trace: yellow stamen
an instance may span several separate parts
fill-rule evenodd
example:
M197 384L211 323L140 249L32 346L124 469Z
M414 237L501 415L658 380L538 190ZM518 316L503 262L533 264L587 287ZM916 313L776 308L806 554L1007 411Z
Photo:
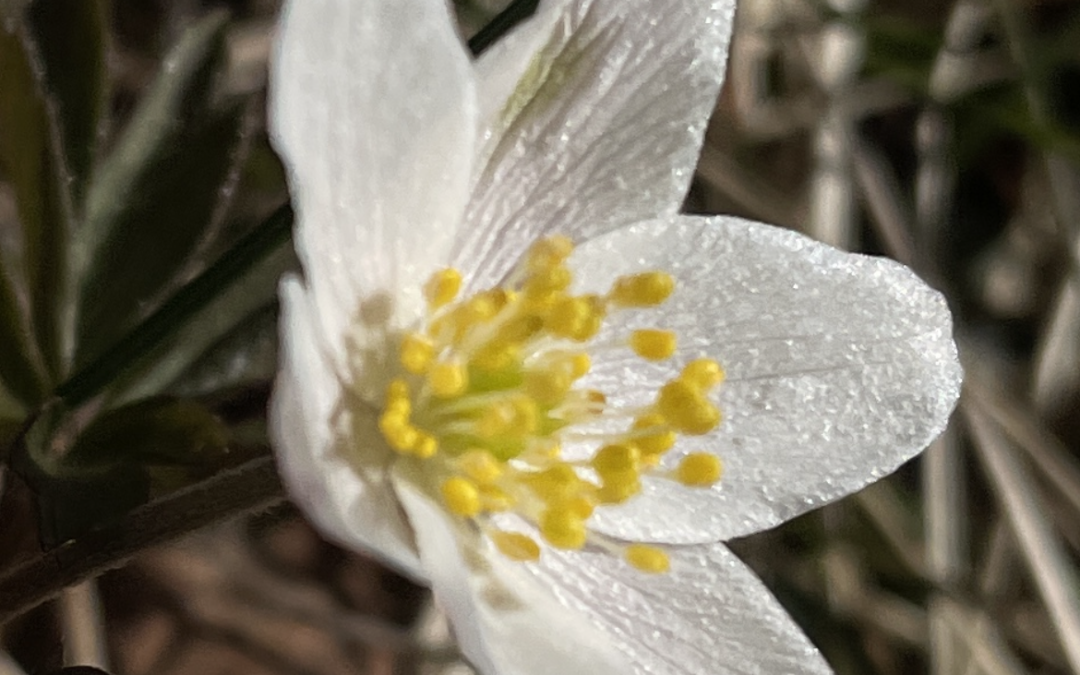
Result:
M459 516L469 518L476 516L480 511L481 506L479 490L475 484L463 477L452 477L443 482L441 488L443 499L450 512Z
M531 537L517 532L493 531L488 535L499 551L511 559L517 561L536 561L540 555L540 547Z
M467 386L467 373L464 367L458 363L448 362L440 362L431 366L428 372L428 383L434 396L441 398L449 398L461 394Z
M626 547L624 551L624 556L628 563L640 571L651 573L666 573L670 568L670 561L667 553L658 547L641 544L633 544Z
M541 533L545 540L553 546L564 549L579 549L584 546L587 536L584 520L577 515L571 508L559 507L548 509L542 513L539 524Z
M708 397L725 375L717 362L707 358L696 359L657 391L652 406L633 409L621 393L596 388L620 385L612 377L591 378L593 349L627 344L641 358L658 361L675 355L677 335L663 328L630 330L621 322L607 323L611 335L593 344L610 313L659 305L671 295L676 281L666 272L650 271L619 277L606 295L575 294L570 259L574 244L566 237L551 237L535 242L503 285L461 297L462 273L450 268L434 272L422 288L428 309L425 322L401 335L395 364L397 375L387 387L377 425L385 442L421 473L450 514L467 519L511 560L534 561L541 555L540 539L557 548L579 549L592 540L600 548L619 552L631 566L650 574L666 571L670 563L663 549L639 544L619 545L589 531L596 506L621 504L639 494L647 477L663 477L693 487L712 485L721 477L720 460L703 452L686 456L675 470L661 467L661 460L681 435L705 435L719 424L720 412ZM509 511L537 528L536 536L497 529L495 515Z
M720 458L707 453L690 453L682 459L675 473L678 480L685 485L695 487L708 487L714 484L720 479L722 472L722 464Z
M617 305L627 307L649 307L658 305L665 301L673 292L675 283L673 277L667 273L656 271L621 277L617 279L608 296L609 301Z
M723 382L725 375L724 371L716 361L706 358L701 358L690 362L682 371L680 379L696 386L703 391L707 391Z
M630 338L630 346L637 355L645 359L657 361L666 359L672 356L676 348L676 335L670 331L650 329L634 330Z
M416 333L409 333L403 338L400 349L400 362L406 371L415 374L422 374L427 371L434 357L434 346L430 339Z
M657 410L669 424L677 430L690 435L703 435L715 429L720 421L720 411L707 400L699 388L681 379L676 379L669 382L662 387L658 396L656 406Z
M462 285L462 278L459 270L449 268L435 272L428 280L423 289L425 298L432 309L440 308L452 302L457 295Z

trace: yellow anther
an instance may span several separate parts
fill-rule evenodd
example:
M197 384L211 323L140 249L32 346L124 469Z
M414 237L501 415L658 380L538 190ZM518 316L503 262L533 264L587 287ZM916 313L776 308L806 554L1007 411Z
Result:
M570 337L578 330L581 325L588 321L591 314L591 308L589 304L584 298L576 297L566 297L558 301L551 309L547 316L545 328L556 335L563 337Z
M590 463L597 473L603 476L628 472L637 472L640 464L640 453L635 446L627 444L611 444L603 447L594 455Z
M572 467L566 464L560 463L541 471L529 473L523 476L524 481L540 499L548 503L561 503L575 497L581 488L582 482Z
M453 362L439 362L432 365L427 374L427 381L433 395L440 398L447 398L459 395L466 389L468 381L466 369L461 364Z
M587 520L593 514L595 506L594 502L590 498L583 496L577 496L565 501L562 506L569 509L576 515L583 520Z
M539 529L544 539L553 546L564 549L579 549L584 546L587 538L584 520L577 515L573 510L563 507L545 509L540 518Z
M668 572L670 568L670 561L666 552L658 547L641 544L633 544L626 547L624 551L624 556L627 562L639 571L656 574Z
M521 351L519 345L495 342L486 345L477 351L470 360L470 364L482 370L489 372L501 371L510 368L521 360Z
M443 499L450 512L456 515L467 518L475 516L480 512L481 504L479 491L476 485L467 479L460 477L452 477L443 482L441 488Z
M651 329L634 330L629 341L630 346L637 355L645 359L657 361L666 359L672 356L676 348L676 335L670 331Z
M409 424L408 418L395 412L383 413L379 420L379 428L384 438L393 449L399 452L409 452L418 440L419 432Z
M685 485L695 487L707 487L713 485L720 479L722 472L722 464L720 458L707 453L691 453L684 457L675 471L675 475L679 482Z
M399 354L401 364L409 373L420 374L426 372L434 357L434 346L429 338L417 333L410 333L405 335L402 341Z
M692 435L700 435L708 433L717 427L720 421L720 411L706 399L703 393L696 386L681 379L675 379L665 384L661 389L657 398L656 409L670 425L678 431Z
M571 377L575 380L580 378L589 372L591 365L591 360L588 354L584 352L579 352L572 355L570 360L571 366Z
M572 281L572 274L564 265L555 265L550 268L536 271L527 278L522 286L522 291L527 298L533 299L560 292L569 287Z
M488 536L499 551L514 561L536 561L540 555L540 548L536 541L526 535L517 532L491 531Z
M634 432L631 436L634 444L641 451L643 463L655 463L656 459L674 445L677 435L669 426L663 416L657 413L648 413L636 419L632 427Z
M538 371L530 371L525 374L523 388L526 394L544 405L554 405L563 400L572 386L572 380L569 373L565 372L561 369L550 369Z
M418 431L416 439L411 448L411 452L419 458L426 459L435 455L438 451L438 441L432 435Z
M499 478L503 471L503 465L488 451L481 449L474 449L463 454L456 459L457 466L467 477L480 484L492 483Z
M601 504L620 504L641 492L641 485L638 471L624 471L607 473L601 476L601 485L596 491L596 496Z
M387 403L397 400L403 400L407 401L409 396L409 384L403 379L398 378L391 381L387 387L386 396Z
M653 271L618 278L608 295L608 299L617 306L630 307L646 307L658 305L665 301L674 290L675 282L671 275L661 271Z
M442 307L452 302L457 295L462 285L462 275L457 269L447 268L433 273L422 289L430 308L435 309Z
M532 245L526 255L526 269L531 272L543 271L561 263L572 253L574 246L572 241L568 236L556 235L538 241Z
M478 487L480 495L481 505L484 511L491 512L497 512L506 511L514 507L516 502L515 498L509 493L495 485L485 484L480 484Z
M482 293L474 296L451 309L448 314L433 321L428 332L439 339L449 339L458 345L472 329L488 321L497 315L505 298L502 294L490 293Z
M681 379L696 386L703 391L707 391L723 382L725 375L724 371L716 361L706 358L699 358L689 363L683 370L680 376Z

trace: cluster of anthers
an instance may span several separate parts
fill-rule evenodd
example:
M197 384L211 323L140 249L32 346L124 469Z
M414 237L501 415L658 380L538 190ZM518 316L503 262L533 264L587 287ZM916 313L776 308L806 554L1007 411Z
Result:
M514 560L537 560L540 544L527 534L499 529L492 516L510 510L529 520L549 546L576 550L588 544L605 548L644 572L666 572L670 559L660 547L617 542L587 527L596 506L620 504L640 492L642 475L677 481L689 487L708 487L720 479L721 461L711 453L688 453L673 470L660 467L661 457L674 446L678 435L703 435L716 428L722 415L706 394L723 381L723 369L712 359L693 360L659 389L652 404L635 410L611 409L602 392L574 386L591 368L590 343L611 311L660 306L674 290L674 280L668 273L653 271L619 277L605 296L569 294L572 276L566 262L574 246L565 236L542 239L530 249L507 284L457 300L463 279L456 269L438 270L424 286L429 315L421 330L403 335L398 356L403 375L390 383L379 425L386 442L399 453L420 460L450 513L473 522L502 553ZM677 338L670 330L632 330L616 348L628 348L644 359L658 361L671 358ZM564 460L560 444L570 440L597 448L587 459ZM601 419L622 420L624 432L589 431L587 427Z

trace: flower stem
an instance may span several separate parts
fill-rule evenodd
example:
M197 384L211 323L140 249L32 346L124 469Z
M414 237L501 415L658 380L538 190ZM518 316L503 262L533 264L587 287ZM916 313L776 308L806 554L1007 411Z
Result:
M139 552L149 547L172 541L197 529L250 512L271 507L285 498L272 456L268 454L135 509L113 524L78 537L4 572L0 578L0 625L60 593L64 588L119 566Z
M539 0L514 0L508 7L494 17L491 21L468 40L468 46L474 57L478 56L519 23L533 14L539 5Z

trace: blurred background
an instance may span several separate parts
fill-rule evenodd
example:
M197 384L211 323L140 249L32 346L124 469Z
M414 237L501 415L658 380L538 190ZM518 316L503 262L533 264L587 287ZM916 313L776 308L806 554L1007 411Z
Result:
M70 290L98 312L73 329L86 364L98 365L117 343L147 357L133 366L112 366L111 417L91 423L77 454L99 474L65 483L43 517L39 498L69 473L35 483L34 470L5 471L0 511L0 605L21 606L66 557L33 568L43 542L59 543L162 497L205 527L183 538L144 509L119 523L136 534L90 541L72 582L91 571L110 571L0 625L0 675L48 673L66 663L93 664L120 675L180 675L189 673L443 675L468 673L429 594L375 561L327 544L281 496L268 462L263 412L274 370L276 310L273 279L295 263L276 219L287 197L282 170L265 138L265 75L278 1L0 0L0 240L8 271L28 280L14 304L67 306L48 291L71 283L49 278L48 256L74 214L92 225L65 253L102 294ZM948 432L919 459L862 493L731 546L757 571L839 673L1080 674L1080 204L1080 4L1069 0L740 0L728 74L685 208L694 213L731 213L788 227L843 248L897 258L949 296L967 375L963 400ZM49 319L30 312L38 341L27 377L12 363L0 363L0 376L17 383L0 409L1 458L18 468L22 439L43 417L28 417L56 381L73 402L94 387L50 374ZM117 474L101 450L166 429L181 441L147 460L137 477ZM258 255L181 319L169 300L237 261L236 249ZM509 3L504 1L459 0L462 33L473 35ZM40 179L49 168L24 161L49 144L64 146L65 181L58 187ZM168 335L140 352L121 338L164 312ZM234 502L214 491L213 476L244 470L250 494ZM110 241L147 250L145 269L120 269ZM140 486L100 513L85 510L114 485ZM50 137L38 119L58 119L61 139ZM62 214L49 214L51 190L61 190ZM148 431L130 422L149 414L161 424ZM111 194L141 195L118 205ZM175 459L198 447L198 461ZM222 524L218 514L247 512Z

